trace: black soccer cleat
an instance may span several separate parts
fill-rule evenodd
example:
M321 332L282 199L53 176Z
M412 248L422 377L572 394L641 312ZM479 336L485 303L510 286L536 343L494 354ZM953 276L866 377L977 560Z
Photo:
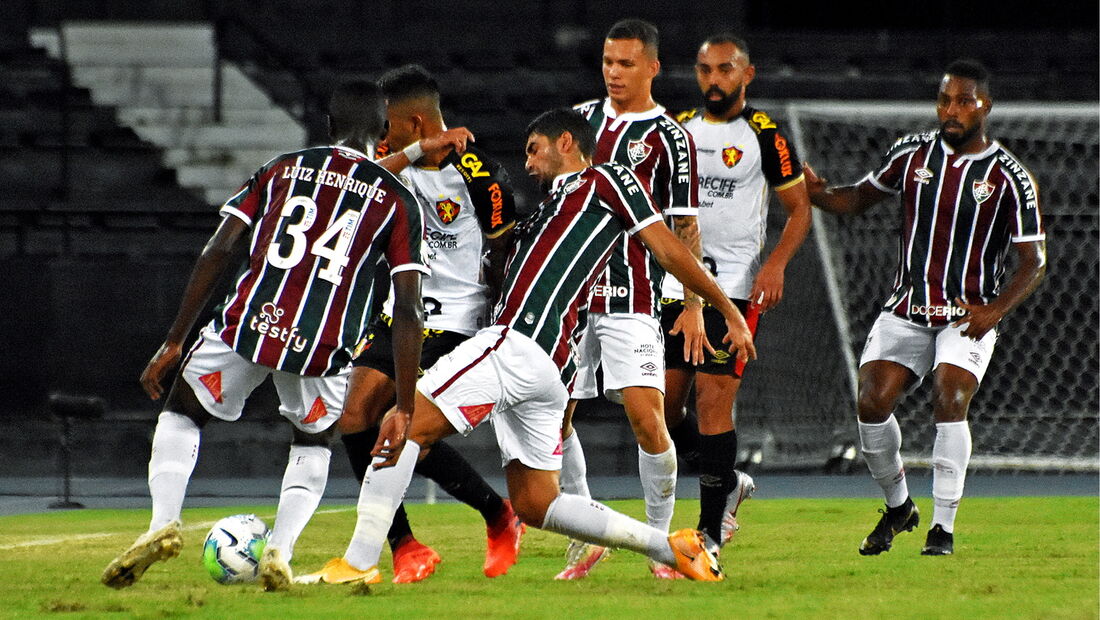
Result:
M922 548L921 555L936 556L949 555L953 555L953 534L948 532L944 531L941 525L936 524L929 530L924 547Z
M882 516L871 533L862 542L858 551L862 555L877 555L890 549L895 536L904 531L912 531L919 523L919 511L910 497L902 505L892 508L888 507L884 510L879 510Z

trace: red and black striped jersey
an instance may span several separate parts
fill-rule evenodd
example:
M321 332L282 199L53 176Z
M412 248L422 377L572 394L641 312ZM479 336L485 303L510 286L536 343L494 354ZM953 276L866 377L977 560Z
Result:
M952 304L956 298L968 303L989 303L998 295L1005 269L1004 258L1011 244L1045 239L1039 204L1038 186L1033 176L1013 154L996 141L979 154L958 154L940 138L939 131L905 136L892 145L879 168L864 179L882 191L900 195L903 218L895 283L884 309L913 322L929 326L944 326L966 312Z
M660 105L646 112L616 114L607 98L580 104L574 108L585 116L597 131L597 148L593 159L595 163L614 162L630 167L648 189L663 216L696 215L698 204L698 176L695 147L690 134ZM589 311L655 314L659 313L659 291L664 271L640 242L624 235L618 242L606 269L593 287Z
M531 338L540 345L563 372L563 381L570 382L574 368L572 352L590 287L594 278L603 268L611 255L613 244L625 233L628 237L660 219L660 213L641 181L629 168L615 163L605 163L556 179L555 188L534 213L516 227L513 249L506 266L503 296L496 309L496 324L507 326Z
M218 310L215 325L222 339L244 358L271 368L307 376L333 375L350 362L353 348L365 330L373 300L373 277L376 264L386 260L392 273L408 270L428 272L422 252L424 229L420 208L411 193L392 175L361 153L344 146L313 147L277 157L267 163L221 208L222 215L240 218L252 228L249 260L237 278L235 288Z

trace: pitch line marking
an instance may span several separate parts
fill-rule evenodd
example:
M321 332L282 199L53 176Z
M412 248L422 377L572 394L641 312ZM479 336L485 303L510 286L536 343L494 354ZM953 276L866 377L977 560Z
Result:
M0 551L6 551L24 548L55 545L115 536L125 536L125 532L95 532L97 533L81 534L59 537L45 538L4 545L0 545ZM186 531L203 530L211 528L218 520L214 520L185 525L182 529ZM331 514L355 510L355 506L318 510L313 514ZM265 520L274 518L274 514L261 516L259 517Z

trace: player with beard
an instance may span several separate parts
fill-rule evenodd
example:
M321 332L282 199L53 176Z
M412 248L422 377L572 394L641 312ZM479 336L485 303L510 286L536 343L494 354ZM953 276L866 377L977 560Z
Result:
M904 222L899 241L899 261L893 288L868 336L860 362L857 410L862 452L871 474L885 494L886 508L874 529L860 544L860 555L876 555L890 549L895 535L919 525L919 513L909 494L900 452L902 432L892 412L899 399L932 371L934 392L933 415L937 430L933 449L933 517L922 555L946 555L954 553L954 524L971 452L971 438L966 412L989 364L997 337L996 325L1037 288L1045 273L1045 239L1035 179L1013 154L986 135L987 118L992 108L988 71L977 61L959 60L948 66L940 84L936 106L940 130L901 137L888 152L881 165L856 185L829 188L808 166L804 167L812 203L832 213L858 214L891 195L900 195ZM1003 288L1004 259L1010 247L1018 254L1018 268Z
M731 300L740 308L755 331L757 315L774 307L782 299L785 268L806 237L811 221L811 211L801 166L793 147L769 115L746 104L746 88L756 74L744 41L727 33L707 38L698 51L695 72L704 106L679 114L678 119L692 135L697 154L700 201L698 223L702 239L703 260ZM683 336L671 335L666 338L665 410L666 422L680 455L693 460L700 473L700 514L698 528L706 534L712 552L728 542L737 528L736 514L739 506L755 489L751 476L733 469L738 449L733 409L744 367L720 350L707 355L703 363L696 366L683 360ZM662 321L665 333L674 334L673 325L684 304L683 288L674 277L666 276L662 289ZM774 250L763 261L770 186L788 213L785 225ZM705 329L711 341L722 332L723 320L715 308L704 308ZM695 407L699 422L687 421L685 406L693 381L696 389Z

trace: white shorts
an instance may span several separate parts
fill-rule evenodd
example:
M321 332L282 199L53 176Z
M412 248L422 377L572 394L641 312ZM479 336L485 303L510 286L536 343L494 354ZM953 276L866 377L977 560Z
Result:
M214 417L227 421L234 421L240 418L246 398L270 375L278 393L280 402L279 412L303 432L314 434L325 430L335 422L341 414L350 367L343 370L338 375L323 377L308 377L276 370L247 360L222 341L211 325L201 331L197 341L183 364L182 375L204 408Z
M587 326L577 347L577 373L571 397L578 400L597 397L596 369L602 366L605 398L616 403L622 404L622 389L626 387L652 387L664 392L664 342L659 319L650 315L634 313L589 313Z
M944 363L960 367L974 375L980 384L988 367L997 338L995 328L977 341L962 335L965 326L929 327L918 325L884 311L877 319L869 333L860 361L860 366L872 361L881 360L893 361L910 369L922 381L928 371Z
M418 391L434 403L458 432L465 436L487 418L491 421L501 452L503 466L516 459L532 469L555 471L561 470L562 454L561 431L568 394L561 381L561 372L546 353L530 338L501 326L493 326L482 330L443 357L424 374L417 384Z

